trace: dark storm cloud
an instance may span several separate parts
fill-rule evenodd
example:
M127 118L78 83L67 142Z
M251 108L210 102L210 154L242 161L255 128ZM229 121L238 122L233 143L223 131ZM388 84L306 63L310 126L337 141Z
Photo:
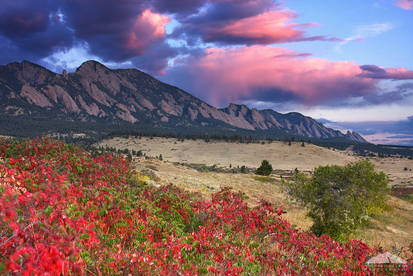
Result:
M386 71L383 69L375 65L363 65L359 67L364 71L371 72L369 73L382 74L386 74Z
M18 11L7 12L3 11L0 18L0 29L3 35L7 37L12 38L22 36L29 35L33 33L42 32L46 30L49 23L49 11L33 11L22 10Z
M144 55L136 57L131 60L134 65L139 68L143 68L150 73L158 75L162 75L165 73L164 70L167 67L168 59L174 57L179 53L178 49L172 48L166 43L159 43L150 48Z
M199 8L207 2L207 0L177 0L173 1L169 0L153 0L149 2L154 9L159 12L164 13L168 13L182 15L187 15L192 13L196 13Z
M290 22L298 16L295 12L283 8L272 0L217 0L209 3L202 12L181 21L182 26L176 30L175 35L182 38L192 41L197 42L196 38L200 38L205 42L212 42L225 45L239 45L268 44L301 41L313 41L317 40L328 41L335 41L339 39L320 36L315 36L307 37L304 30L310 27L316 26L316 24L297 24Z
M366 96L365 99L369 104L385 104L397 102L401 102L412 96L413 96L413 83L405 83L400 85L399 85L392 91L387 93L377 94L377 93Z
M63 23L59 15L57 1L50 1L46 0L32 1L27 0L17 1L3 0L0 6L0 49L8 49L7 55L2 54L1 62L5 63L22 59L22 57L36 60L49 55L58 50L70 48L73 44L73 37L72 33Z
M6 63L24 58L38 62L56 52L69 49L75 45L85 45L88 52L104 61L118 62L131 61L135 65L151 73L162 73L167 66L169 59L183 51L172 47L165 41L169 37L164 29L173 16L181 25L174 35L185 39L189 45L203 44L201 42L215 42L219 44L263 44L307 40L324 40L324 37L306 37L302 29L309 24L293 24L288 22L297 16L294 12L282 9L274 0L86 0L41 0L37 1L27 0L4 0L0 8L0 49L7 50L8 55L1 57L0 61ZM269 27L261 29L261 25Z
M28 59L34 62L41 62L42 58L47 57L56 52L69 49L74 45L85 44L89 52L105 61L121 62L133 59L135 63L145 67L139 67L152 73L162 71L167 64L167 59L174 55L175 50L165 43L166 36L165 27L170 20L167 16L158 13L156 9L172 12L173 8L171 1L151 0L142 1L138 0L45 0L34 1L30 0L18 1L5 0L0 7L0 49L9 54L0 57L0 62L5 63L23 59ZM180 1L176 8L180 8L190 11L198 6L191 1Z
M285 91L281 89L271 88L256 88L253 92L254 98L243 96L242 96L238 99L241 101L252 100L256 101L271 102L282 103L287 102L294 101L298 102L304 100L302 99L301 99L299 95L294 95L296 94L291 93L291 91Z
M213 1L213 3L204 15L202 15L191 21L195 22L220 21L225 21L245 18L257 15L261 13L269 11L277 7L274 0L231 0L227 1L223 0L224 1Z
M408 92L404 92L404 91L398 88L397 90L382 94L377 94L373 93L368 95L364 97L365 101L369 104L387 104L396 102L400 102L413 95L413 91Z
M67 19L67 24L74 29L76 37L85 41L89 44L92 53L97 55L107 60L112 60L121 61L139 54L143 54L143 49L126 49L124 45L128 39L128 36L136 19L142 12L144 8L141 1L131 0L124 0L120 1L114 0L64 0L63 11Z
M3 54L0 54L0 65L9 63L15 61L30 60L34 60L38 58L34 56L30 53L28 53L20 49L11 41L5 37L1 36L0 37L0 53L7 53L7 55Z
M124 0L120 1L112 0L90 0L86 1L82 0L63 0L63 11L70 26L74 28L77 36L81 38L88 38L92 36L103 35L111 35L128 25L132 24L137 15L141 13L143 9L143 5L139 1L133 0Z
M167 59L174 55L175 50L165 43L166 34L165 27L170 20L167 16L157 13L150 5L150 1L124 0L120 1L116 0L66 0L63 9L69 25L74 31L77 38L87 42L90 48L90 52L106 61L113 61L118 62L130 60L137 66L152 73L159 73L167 66ZM162 5L162 1L152 1L159 6L159 10L169 8L165 5Z

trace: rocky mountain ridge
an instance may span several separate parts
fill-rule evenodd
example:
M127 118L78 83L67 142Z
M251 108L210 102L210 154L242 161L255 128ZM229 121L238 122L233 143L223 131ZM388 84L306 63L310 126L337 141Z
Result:
M0 66L0 115L15 116L27 116L46 119L52 117L56 119L82 121L128 122L132 124L150 124L156 127L180 128L205 127L223 129L230 131L244 130L270 132L281 132L291 135L304 137L325 139L332 138L343 138L357 142L366 142L361 136L353 132L343 133L324 126L311 118L298 113L282 114L272 110L263 110L251 109L244 105L230 104L227 108L219 109L212 106L176 87L164 83L136 69L120 69L112 70L96 61L86 61L75 72L58 74L36 64L26 61Z

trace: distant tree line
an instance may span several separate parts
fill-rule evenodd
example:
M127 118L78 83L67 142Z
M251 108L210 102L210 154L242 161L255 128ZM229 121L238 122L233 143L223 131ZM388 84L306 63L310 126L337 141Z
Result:
M359 155L368 157L373 156L383 157L392 156L398 156L413 159L413 147L400 146L378 145L366 143L359 143L350 141L344 138L320 139L304 137L289 134L283 131L278 130L270 131L252 131L240 129L227 129L221 126L199 127L175 127L155 126L148 124L137 125L124 122L109 123L104 121L88 122L74 121L58 119L54 120L47 118L40 119L36 118L27 117L2 116L0 119L0 134L18 137L30 138L56 134L66 134L59 137L66 142L87 147L100 141L103 139L115 137L156 137L175 138L181 141L188 139L201 139L206 142L217 141L221 141L245 143L270 143L273 141L282 141L289 145L296 143L300 143L302 147L309 143L324 147L345 150L351 147L352 151ZM84 133L88 135L84 137L74 136L75 133Z

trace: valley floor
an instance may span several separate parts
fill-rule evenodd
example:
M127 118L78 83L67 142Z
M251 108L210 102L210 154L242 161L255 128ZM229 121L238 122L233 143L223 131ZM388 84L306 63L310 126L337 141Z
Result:
M102 141L99 146L107 146L119 149L140 150L148 156L155 157L162 154L163 161L153 158L146 159L134 157L134 165L136 170L149 177L153 185L166 185L171 183L189 191L198 192L208 199L210 195L225 187L230 187L235 191L241 191L248 197L247 202L253 206L261 199L283 206L287 213L283 215L291 223L304 230L308 230L313 223L306 215L306 211L302 207L288 199L281 186L281 177L286 178L296 168L302 171L310 171L318 166L332 164L343 165L361 158L348 153L319 147L306 143L304 147L300 143L293 143L289 147L287 143L277 142L261 144L247 144L220 142L205 142L201 140L186 140L182 142L175 139L159 138L152 138L130 139L118 138ZM391 208L371 221L369 225L360 230L353 238L360 239L372 246L378 245L392 252L397 253L394 249L408 246L413 240L413 204L395 197L391 197L389 202ZM411 185L413 180L413 160L394 158L370 158L380 171L381 169L388 174L392 184ZM261 177L251 173L231 173L232 169L245 165L248 169L258 167L263 159L268 159L277 173L269 177ZM223 170L207 171L193 168L194 164L210 166L215 165Z
M161 138L155 137L151 139L147 137L126 139L126 138L115 137L114 139L104 140L97 146L112 147L119 149L140 150L149 157L155 157L162 155L163 160L180 163L213 166L229 169L243 166L254 169L260 165L261 161L265 159L269 161L275 170L292 171L296 168L301 171L310 171L319 166L330 165L332 164L341 165L360 160L360 156L354 156L351 152L341 151L316 146L312 144L305 143L303 147L301 142L293 142L289 147L288 143L275 141L270 143L250 143L250 144L219 141L206 142L202 140L191 140L187 139L183 141L171 138ZM405 158L382 158L374 157L369 159L376 165L377 169L385 172L390 177L390 185L413 185L413 161Z

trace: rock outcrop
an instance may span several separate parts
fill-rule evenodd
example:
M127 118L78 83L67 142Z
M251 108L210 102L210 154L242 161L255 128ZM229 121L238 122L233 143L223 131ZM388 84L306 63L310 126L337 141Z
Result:
M55 119L116 122L125 121L134 124L150 124L157 127L179 128L206 127L234 131L238 129L252 131L275 132L304 137L325 139L338 137L357 142L366 142L359 134L352 132L344 134L339 131L327 128L311 118L298 113L281 114L273 110L263 110L251 109L244 105L230 104L227 108L219 109L208 104L176 87L164 83L136 69L124 69L112 70L95 61L88 61L84 63L73 73L62 72L60 75L40 66L27 61L20 63L12 63L0 67L0 115L18 116L29 115L33 118L44 118L52 113Z

